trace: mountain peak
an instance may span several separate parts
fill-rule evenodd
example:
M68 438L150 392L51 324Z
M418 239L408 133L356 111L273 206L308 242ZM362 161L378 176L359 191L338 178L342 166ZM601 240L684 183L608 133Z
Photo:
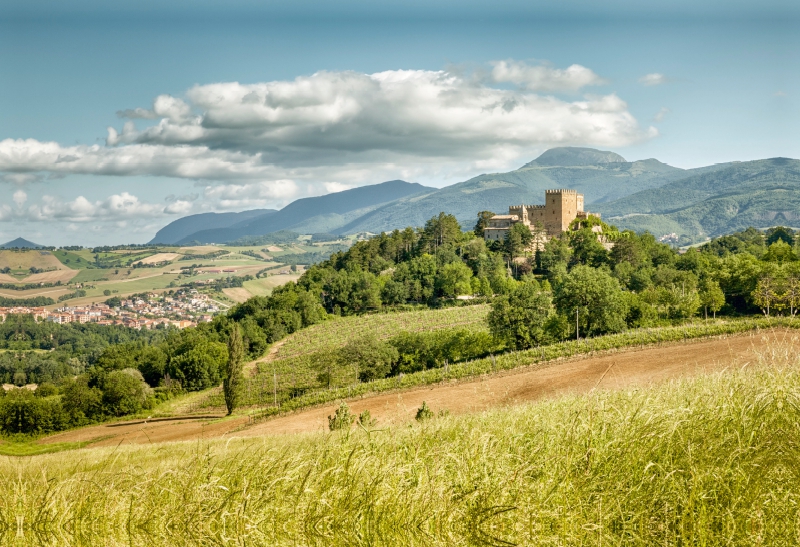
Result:
M33 249L42 248L43 246L29 241L20 237L17 238L1 245L0 244L0 248L28 248Z
M588 148L574 147L560 147L547 150L537 158L523 167L541 166L556 167L599 166L614 163L622 163L626 162L625 158L615 153Z

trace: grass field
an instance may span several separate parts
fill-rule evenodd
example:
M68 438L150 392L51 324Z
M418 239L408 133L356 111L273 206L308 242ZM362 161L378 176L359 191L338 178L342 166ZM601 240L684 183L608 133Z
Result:
M717 545L738 546L794 544L799 532L800 483L795 478L800 437L800 378L796 343L774 344L757 362L737 371L674 382L657 388L615 392L592 392L587 395L457 417L438 417L410 427L355 427L349 432L134 447L118 446L0 460L0 530L8 531L0 541L41 545L383 545L427 546L506 545L631 545L640 546Z

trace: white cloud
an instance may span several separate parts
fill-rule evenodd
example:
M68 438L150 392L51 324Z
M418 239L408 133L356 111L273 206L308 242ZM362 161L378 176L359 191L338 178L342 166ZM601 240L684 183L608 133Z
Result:
M661 85L667 82L667 78L663 74L657 73L652 73L644 76L639 79L640 83L646 86L654 86Z
M88 222L100 219L109 219L119 222L126 218L136 218L158 216L164 215L164 208L158 205L141 202L136 196L124 192L119 194L112 195L105 199L93 202L81 196L69 201L63 201L56 197L47 195L43 196L39 204L30 206L27 211L27 219L33 221L47 221L62 220L72 222Z
M299 196L300 190L295 182L291 180L274 181L245 184L230 184L211 186L206 187L204 194L206 201L215 205L217 209L250 209L264 207L277 203L285 204Z
M28 198L27 193L20 189L15 192L12 199L18 208L23 206L27 199Z
M662 107L656 114L653 119L653 121L657 123L663 121L667 115L671 112L670 109L666 108L667 107Z
M557 69L544 64L536 65L530 65L522 61L506 60L493 62L493 68L491 73L492 79L496 82L508 82L520 85L532 91L554 92L565 91L575 92L584 87L607 84L607 82L590 69L580 65L574 64L565 69Z
M459 181L478 173L517 167L550 146L582 145L613 148L631 145L658 135L654 127L642 128L619 96L612 94L566 99L543 94L560 91L573 92L605 82L590 69L576 64L562 69L507 60L493 63L490 78L481 81L449 71L395 70L371 74L324 71L290 80L248 84L233 82L194 86L181 98L160 94L149 108L135 108L117 113L122 117L143 120L136 123L128 119L121 128L109 128L105 146L67 145L30 139L7 139L0 141L0 179L21 185L74 175L155 176L194 180L202 191L202 198L174 197L162 206L143 203L127 192L98 201L81 197L67 202L50 197L28 207L30 218L62 218L74 223L99 218L186 214L211 209L239 209L282 205L294 199L397 178L440 185ZM505 89L507 83L516 84L516 89Z

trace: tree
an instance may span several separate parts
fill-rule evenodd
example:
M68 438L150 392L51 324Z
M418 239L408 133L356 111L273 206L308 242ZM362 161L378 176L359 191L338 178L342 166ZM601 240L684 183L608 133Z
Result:
M453 297L472 293L471 283L472 271L467 265L460 261L456 261L445 265L439 272L437 278L437 284L443 296L448 297Z
M705 318L707 319L709 308L712 312L715 319L716 317L716 312L720 310L725 303L725 296L718 283L710 279L706 279L701 282L700 289L700 299L705 311Z
M533 239L533 235L528 227L520 222L512 225L506 234L504 244L506 253L511 261L525 252L530 249L531 243Z
M76 425L80 425L94 419L102 413L102 400L103 394L101 390L95 387L89 387L88 382L88 376L82 375L73 380L68 380L62 390L61 404L64 410L67 414L71 423Z
M627 304L617 281L605 270L580 265L573 268L555 288L554 301L556 309L566 317L575 318L577 309L578 323L581 333L587 336L592 336L623 331L626 326L625 318L628 312ZM570 323L576 325L574 319Z
M189 391L205 389L219 385L222 369L227 359L227 349L225 344L212 341L202 336L188 336L184 343L179 347L168 363L167 371L173 379L180 381L182 386Z
M510 294L495 299L487 319L491 333L498 339L517 349L521 349L541 344L546 338L545 325L552 312L552 307L550 295L540 290L534 282L524 282L515 287Z
M234 323L229 336L227 345L228 353L228 357L223 378L223 392L226 406L229 416L239 406L241 398L243 378L244 347L239 326L238 324Z
M495 216L495 213L488 211L482 211L477 214L477 221L474 230L476 237L480 238L484 238L484 231L488 223L489 219Z
M793 317L797 311L797 309L800 305L800 279L794 275L790 275L786 281L784 294L785 304L789 306L790 313Z
M424 226L421 244L429 252L435 252L438 247L455 242L461 237L461 228L455 216L442 212L438 215L428 220Z
M135 413L143 409L148 398L150 391L141 374L138 370L130 368L110 372L104 377L102 385L102 399L104 411L108 414L118 416Z
M792 247L794 240L794 232L792 229L781 226L777 226L769 229L765 234L765 242L768 247L777 242L781 241Z
M756 287L752 294L753 302L761 308L763 313L768 317L770 314L770 308L775 302L777 298L777 294L775 289L775 285L772 278L768 277L762 277L757 283Z
M598 239L597 234L587 227L578 230L570 234L570 243L573 250L572 264L583 264L597 268L608 261L608 252Z
M372 333L352 340L339 350L339 360L346 365L350 364L354 365L358 379L363 382L386 377L390 373L392 364L398 360L399 356L397 349L387 343L380 340Z

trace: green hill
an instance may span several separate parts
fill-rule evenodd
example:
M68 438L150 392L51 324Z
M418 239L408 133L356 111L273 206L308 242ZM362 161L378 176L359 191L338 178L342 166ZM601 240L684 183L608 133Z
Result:
M751 226L763 228L779 225L800 226L800 160L775 158L763 160L725 164L712 171L701 172L660 187L639 192L615 201L594 206L593 210L602 213L605 219L622 228L640 231L648 230L658 236L673 233L677 235L681 244L694 243Z

